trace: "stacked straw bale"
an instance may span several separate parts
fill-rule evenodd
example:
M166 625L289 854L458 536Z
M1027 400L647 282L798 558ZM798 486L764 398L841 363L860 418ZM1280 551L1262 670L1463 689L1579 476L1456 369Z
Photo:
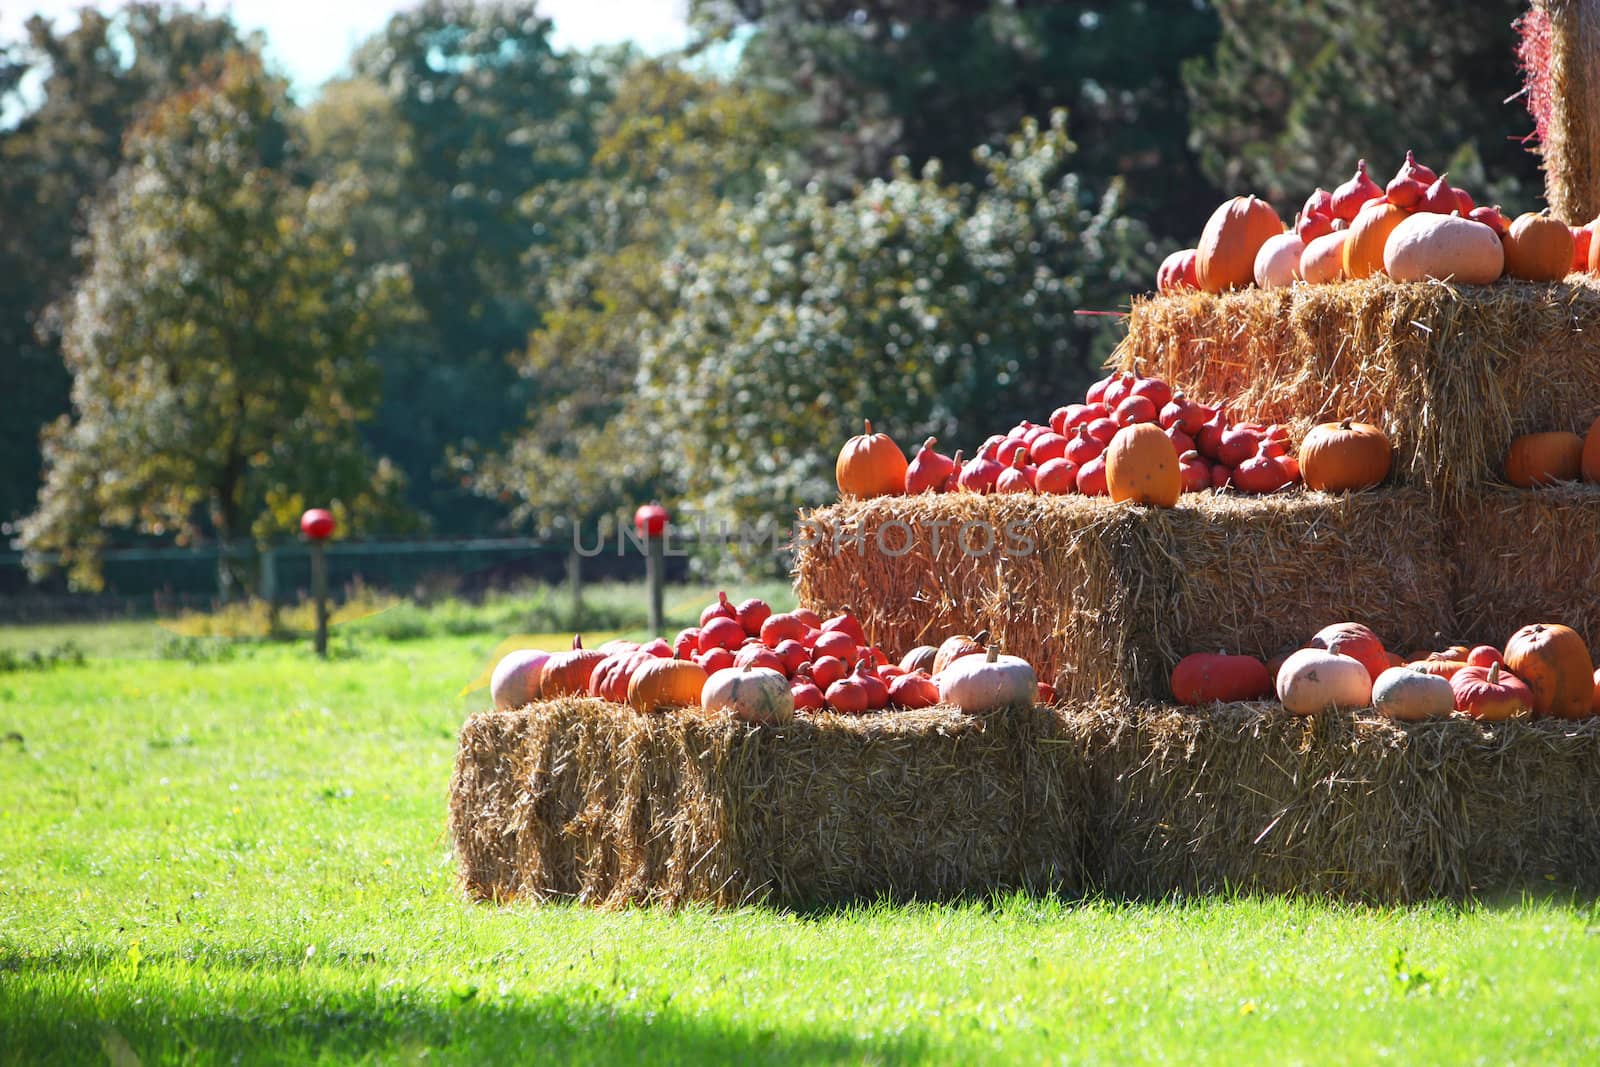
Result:
M754 727L693 712L649 716L598 700L569 699L471 716L463 729L451 790L450 823L465 888L479 899L572 899L600 905L701 902L725 906L766 899L796 904L861 896L940 898L980 888L1074 889L1082 885L1083 772L1059 743L1062 722L1043 708L978 719L947 708L869 717L815 716L780 727Z
M1230 705L1199 712L1156 707L1103 709L1067 714L1067 725L1092 773L1090 877L1106 892L1140 898L1234 890L1337 896L1383 902L1474 895L1554 882L1588 890L1600 885L1600 722L1520 721L1488 725L1461 717L1441 722L1401 724L1359 713L1294 719L1274 705Z
M1450 572L1441 550L1445 532L1426 495L1413 489L1336 496L1299 492L1269 497L1191 495L1173 509L1136 508L1085 497L944 495L845 502L804 515L794 568L800 601L822 613L853 609L871 639L893 654L955 634L987 629L1006 651L1028 658L1063 700L1162 699L1175 661L1191 652L1226 650L1266 656L1297 646L1330 619L1365 619L1386 641L1404 647L1426 644L1450 625ZM964 554L950 532L966 525L1013 531L987 556ZM1031 549L1004 552L1002 544L1022 545L1031 537Z
M1460 522L1452 525L1456 631L1462 641L1502 647L1516 629L1533 622L1559 622L1576 629L1593 649L1600 653L1600 486L1569 484L1531 490L1505 488L1486 491L1465 505Z
M1117 365L1157 375L1204 403L1226 400L1234 418L1289 423L1297 438L1312 424L1347 417L1381 426L1396 444L1396 483L1428 489L1442 504L1459 506L1499 479L1505 450L1516 434L1555 429L1583 431L1600 412L1600 290L1574 276L1575 284L1506 282L1484 287L1437 283L1400 285L1381 279L1213 295L1197 293L1152 296L1135 299Z
M692 714L645 716L599 701L569 700L472 716L463 731L449 810L463 885L478 899L572 899L599 905L772 902L791 906L877 896L935 898L1000 889L1089 890L1140 898L1234 890L1314 894L1384 902L1477 895L1551 883L1593 891L1600 881L1600 720L1396 724L1361 712L1293 719L1273 705L1229 705L1200 710L1114 704L1084 709L1018 709L976 720L946 708L852 719L826 715L781 728L745 726Z
M1535 0L1536 7L1548 15L1550 34L1547 70L1531 72L1542 86L1548 112L1541 124L1547 200L1555 214L1571 225L1583 225L1600 213L1600 0Z

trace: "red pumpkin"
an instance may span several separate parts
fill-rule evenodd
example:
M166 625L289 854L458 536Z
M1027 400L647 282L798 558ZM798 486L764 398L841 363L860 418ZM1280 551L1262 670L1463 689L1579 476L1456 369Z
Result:
M1223 703L1263 699L1273 695L1274 682L1265 665L1253 656L1197 653L1180 660L1171 674L1171 687L1174 698L1180 704L1195 706L1217 702Z
M1528 714L1532 707L1533 693L1525 683L1496 663L1487 667L1467 666L1456 672L1450 681L1457 709L1485 721L1502 721Z
M747 636L758 637L766 620L773 614L771 607L765 602L757 598L751 598L739 604L736 610L736 617Z
M699 639L699 650L704 654L714 648L723 648L732 651L737 649L745 642L747 634L735 617L718 616L713 618L701 628Z
M761 625L760 636L763 643L772 648L776 648L784 641L802 641L805 636L807 624L797 613L778 613L772 615Z
M728 598L725 592L719 591L717 600L703 609L700 618L700 624L702 628L713 619L718 617L737 618L737 609Z
M825 704L824 694L816 685L808 681L797 681L791 685L791 693L793 697L796 711L810 711L821 710Z
M847 610L830 618L821 624L820 629L826 632L841 632L850 636L856 645L865 645L869 642L863 628L855 616Z
M1375 633L1364 625L1353 623L1341 623L1325 627L1313 637L1308 647L1348 656L1360 662L1368 671L1370 677L1374 679L1389 667L1386 652L1382 643Z
M620 704L627 702L628 687L634 673L647 662L653 661L656 657L636 650L614 653L597 664L590 677L588 688L589 695Z
M890 704L911 709L925 708L936 705L939 701L938 687L926 673L919 671L901 675L888 685L888 699Z
M868 696L865 690L852 679L846 678L829 685L825 693L825 700L828 707L836 712L843 714L861 714L869 710Z

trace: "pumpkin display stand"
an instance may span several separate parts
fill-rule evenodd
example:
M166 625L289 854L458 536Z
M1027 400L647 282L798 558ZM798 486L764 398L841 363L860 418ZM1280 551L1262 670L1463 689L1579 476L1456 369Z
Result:
M1380 426L1395 444L1394 482L1425 489L1444 504L1460 505L1497 481L1507 446L1517 434L1560 428L1582 430L1600 413L1600 287L1576 274L1569 285L1503 281L1490 286L1460 286L1439 282L1398 284L1384 278L1212 294L1189 292L1135 298L1116 360L1119 368L1154 375L1201 401L1226 397L1236 417L1289 424L1297 440L1311 424L1347 418Z
M576 900L601 906L770 903L798 906L860 897L941 898L1014 887L1153 897L1226 890L1309 893L1384 902L1490 893L1529 885L1600 886L1600 720L1397 723L1349 712L1295 719L1274 705L1226 705L1195 712L1154 705L1012 710L975 720L946 707L859 717L817 716L780 727L753 727L689 711L647 715L597 700L570 699L472 716L463 731L452 788L450 818L464 886L478 899Z
M763 898L796 903L885 894L933 899L986 888L1075 889L1082 886L1086 797L1081 769L1066 753L1064 724L1046 709L1014 710L981 719L948 708L859 717L819 715L781 726L751 726L690 709L647 716L600 700L571 698L471 716L463 729L451 789L450 822L464 887L481 899L573 899L598 905L706 903L729 906Z

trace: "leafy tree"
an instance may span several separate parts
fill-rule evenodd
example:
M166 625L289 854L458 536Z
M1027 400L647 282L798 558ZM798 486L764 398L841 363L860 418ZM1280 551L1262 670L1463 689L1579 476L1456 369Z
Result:
M1111 305L1151 270L1150 246L1142 226L1123 217L1118 187L1095 194L1066 166L1073 149L1059 111L1045 129L1028 121L1003 149L977 151L984 182L976 188L945 183L936 164L917 178L905 166L841 202L777 178L747 207L728 202L666 264L660 277L673 313L641 340L640 423L650 432L635 445L666 454L687 502L711 513L754 520L832 498L832 453L867 417L908 445L931 433L974 450L973 427L1001 427L1024 415L1039 420L1082 389L1111 340L1101 329L1073 316L1075 309Z
M1447 0L1417 0L1397 19L1394 6L1374 0L1214 0L1223 31L1212 56L1191 61L1184 73L1193 112L1191 139L1212 179L1233 192L1251 190L1269 198L1288 216L1317 184L1330 188L1350 175L1359 156L1367 158L1380 184L1392 176L1408 148L1473 191L1480 200L1498 199L1511 208L1531 209L1539 187L1536 160L1521 143L1532 125L1516 94L1521 85L1513 51L1512 21L1527 10L1526 0L1486 0L1466 5Z
M449 0L432 0L398 15L354 56L355 77L315 107L307 125L337 134L323 138L321 159L338 167L341 144L353 148L353 159L382 168L359 229L388 231L371 254L408 263L423 318L403 332L385 335L377 353L383 376L383 402L367 434L374 447L395 458L413 477L412 503L429 513L440 530L471 531L504 517L504 509L473 495L443 463L447 448L497 441L515 425L540 386L517 375L510 362L540 323L546 279L528 265L567 228L591 225L592 219L528 213L521 205L535 190L583 176L594 150L592 113L605 103L605 66L553 50L550 25L528 0L491 5Z
M44 310L67 292L81 268L73 246L86 234L87 208L121 163L124 133L144 108L185 85L205 61L246 46L228 18L156 3L131 3L112 16L86 8L74 29L61 33L46 19L34 17L25 25L27 40L6 46L0 61L0 98L22 113L16 124L0 132L0 279L0 379L7 387L6 417L0 420L0 523L19 517L33 506L41 480L40 430L68 408L68 379L56 339L44 319ZM20 98L15 88L30 69L41 75L36 106Z
M380 324L404 289L404 276L357 269L342 220L357 187L295 184L287 168L295 154L284 84L268 76L254 56L234 54L221 65L213 82L179 94L152 111L129 135L126 163L91 216L87 273L62 308L64 357L73 377L72 410L45 434L46 479L37 510L20 524L35 569L46 566L42 553L60 552L76 585L94 587L99 581L98 553L117 527L188 543L211 536L223 547L245 535L263 539L289 530L306 501L338 500L355 528L383 522L398 484L398 472L365 453L357 427L376 402L377 374L368 352Z
M1024 119L1064 106L1072 116L1079 173L1102 180L1119 175L1140 215L1159 233L1187 233L1189 220L1208 211L1218 198L1187 149L1188 107L1180 79L1183 60L1210 52L1218 31L1216 15L1204 0L1065 0L1033 6L997 0L695 0L690 6L695 25L712 41L741 37L741 78L793 88L800 101L793 119L812 131L811 163L844 190L885 173L891 159L905 155L916 170L935 157L945 162L947 175L958 181L982 181L984 172L969 157L973 144L1001 142Z
M518 367L538 388L525 425L503 454L482 458L462 455L457 467L471 474L480 491L516 502L515 518L549 525L556 516L578 522L603 521L630 505L671 489L657 449L618 448L620 441L649 437L644 427L631 424L639 412L628 402L638 370L640 338L673 312L674 293L660 282L664 259L680 243L692 248L696 227L725 203L748 203L762 185L762 162L786 160L796 147L793 132L777 125L783 102L779 94L736 85L662 59L634 59L614 77L614 99L596 121L597 148L587 178L543 186L523 206L533 218L582 218L587 225L562 230L559 241L542 251L535 271L547 278L550 306Z

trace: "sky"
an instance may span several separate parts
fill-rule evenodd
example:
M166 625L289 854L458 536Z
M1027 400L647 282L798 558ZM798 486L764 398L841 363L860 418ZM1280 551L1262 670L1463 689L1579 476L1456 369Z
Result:
M229 11L244 31L263 31L268 55L293 82L299 97L340 72L354 47L382 27L394 12L414 5L418 0L212 0L208 3L182 1L183 6ZM555 43L563 49L631 41L650 51L664 50L686 42L686 0L536 0L539 11L555 23ZM0 37L19 38L22 25L33 12L71 24L81 6L112 7L111 1L86 4L81 0L0 0Z

